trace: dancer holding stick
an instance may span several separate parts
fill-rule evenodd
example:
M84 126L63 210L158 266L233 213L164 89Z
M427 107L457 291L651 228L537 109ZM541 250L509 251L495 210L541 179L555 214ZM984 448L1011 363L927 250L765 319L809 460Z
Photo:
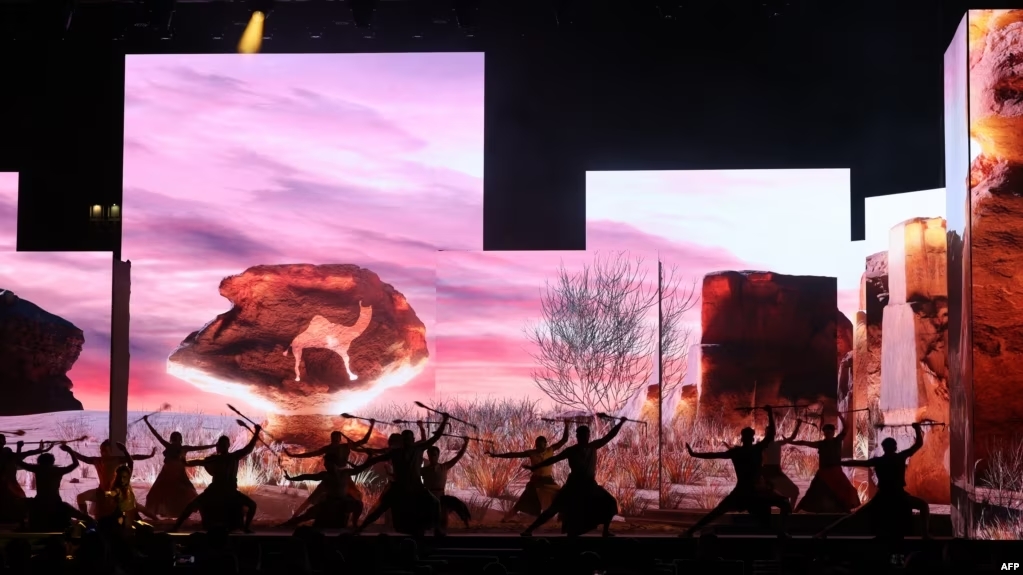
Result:
M183 435L178 431L171 432L168 442L149 421L150 414L141 418L152 434L163 447L164 464L146 496L145 506L139 509L148 510L160 515L170 517L178 517L192 500L197 497L198 493L187 475L186 466L186 457L188 453L213 449L216 445L187 446L183 444Z
M823 438L817 441L790 441L792 445L812 448L816 450L818 455L818 469L805 495L795 510L815 513L847 513L860 505L859 495L843 471L841 457L843 441L848 431L847 421L839 413L838 418L842 428L837 435L835 425L825 424L820 428ZM803 421L797 420L796 433Z
M49 453L42 453L34 465L20 461L16 464L21 468L32 473L35 477L36 495L28 503L28 530L35 532L49 532L64 530L72 517L87 523L92 523L92 518L86 513L75 508L63 501L60 495L60 487L63 476L77 468L79 463L75 452L65 445L59 447L71 457L71 464L67 466L56 466L54 456Z
M376 423L375 419L369 419L369 426L364 436L356 441L349 440L339 431L333 431L330 436L330 443L313 451L302 453L292 453L285 449L284 454L291 458L298 459L317 457L323 457L324 470L329 472L328 465L344 468L350 465L349 460L353 449L361 447L370 441ZM296 510L293 515L300 516L309 508L324 500L328 495L327 489L334 487L326 481L321 481L310 495ZM361 513L362 494L351 478L353 474L348 474L341 478L345 492L348 496L360 502L360 512L353 515L353 522L357 521Z
M363 500L352 497L347 485L352 483L352 477L368 469L372 464L365 463L355 467L343 467L336 464L336 457L329 453L324 456L324 470L318 473L293 476L285 473L285 479L292 481L316 481L321 482L317 488L323 495L304 512L295 514L280 527L295 527L312 519L314 528L328 529L333 528L343 528L347 526L351 517L352 526L355 527L363 510Z
M433 413L441 415L446 416L449 420L458 422L463 424L469 426L478 431L479 429L478 425L474 424L447 414L436 409L430 407L421 402L417 401L416 400L415 404L421 408Z
M729 512L747 512L761 522L769 525L772 507L778 508L783 516L778 536L785 537L785 521L791 512L791 507L787 498L774 492L764 479L762 474L764 450L774 441L776 430L773 409L770 405L761 408L767 413L768 423L763 439L759 442L754 441L754 430L748 426L741 431L741 444L724 452L706 453L696 453L687 442L686 449L690 456L702 459L731 459L737 479L735 487L717 506L690 528L679 537L691 537L695 532Z
M844 521L861 513L867 513L874 533L879 533L901 525L907 514L915 510L919 512L925 527L923 537L929 537L929 505L924 501L905 492L905 476L908 459L922 448L924 439L922 429L923 423L914 423L909 425L915 430L915 442L906 450L898 451L898 444L894 438L888 437L882 441L883 455L865 460L841 460L841 466L872 468L877 478L878 485L876 495L853 514L845 516L820 532L817 537L823 538ZM888 427L904 427L892 425Z
M509 522L520 512L534 517L538 516L551 505L560 488L553 476L553 469L551 464L532 470L529 481L521 495L513 507L502 517L502 522ZM569 438L570 424L569 420L564 420L563 434L555 444L548 445L546 436L538 436L535 440L533 449L518 452L496 453L489 451L485 453L488 457L504 459L516 459L521 458L528 459L530 465L534 466L552 457L567 444Z
M595 441L590 442L590 430L588 426L579 426L576 431L577 443L566 448L556 455L532 465L522 466L531 472L564 460L568 460L570 473L563 488L557 493L552 502L521 535L530 538L534 530L552 519L561 512L562 531L572 537L581 535L598 526L602 526L602 535L607 538L613 535L610 531L610 523L618 511L617 500L596 482L597 450L607 445L621 430L627 419L622 417L606 435Z
M54 442L47 445L43 442L39 442L40 448L23 452L24 442L18 440L15 452L6 445L6 437L0 433L0 522L20 522L24 518L25 510L26 494L17 480L18 464L29 457L48 452L57 444Z
M67 447L66 451L73 454L76 460L86 464L94 466L98 480L98 486L79 494L76 499L80 512L88 514L89 510L88 504L93 503L93 515L98 518L108 516L114 509L114 501L105 495L112 487L116 478L116 471L119 466L129 462L147 460L155 456L156 452L155 447L150 454L130 454L127 447L121 443L114 443L109 438L100 443L100 456L85 456L65 445L61 448ZM115 445L120 454L114 451Z
M209 529L213 523L220 523L230 529L237 527L242 508L247 510L240 527L247 533L251 533L251 525L256 513L256 502L238 490L237 474L240 461L251 454L260 438L262 428L257 423L254 427L250 441L242 448L236 451L230 451L231 441L227 436L221 436L216 443L216 453L202 459L185 461L187 467L203 467L211 477L211 482L207 488L190 502L178 518L171 531L177 531L190 516L197 511L203 516L204 527ZM246 427L243 422L239 421L240 426Z
M446 494L446 488L448 473L462 458L466 452L471 438L462 436L463 442L461 447L453 458L443 463L439 463L440 449L435 445L429 446L426 451L427 459L427 464L422 467L422 474L423 484L430 493L439 500L441 510L440 519L441 527L446 530L448 523L448 514L453 512L461 519L468 529L471 516L469 510L465 503L453 496ZM454 437L445 434L441 436Z

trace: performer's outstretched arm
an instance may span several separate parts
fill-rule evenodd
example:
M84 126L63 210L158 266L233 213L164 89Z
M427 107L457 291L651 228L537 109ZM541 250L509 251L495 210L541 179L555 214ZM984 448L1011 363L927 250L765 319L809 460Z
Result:
M61 475L65 475L69 473L75 469L79 466L79 461L74 452L70 450L67 446L62 446L62 448L71 458L71 464L67 466L59 467L54 467L55 471Z
M94 465L100 462L101 457L97 457L87 456L81 454L65 444L61 447L67 447L66 452L74 456L74 458L83 463L90 465Z
M450 419L449 415L444 413L437 429L432 436L424 440L415 443L413 447L420 448L426 448L436 443L442 437Z
M445 469L450 469L457 464L460 459L465 455L469 442L469 438L463 438L463 444L455 456L450 460L442 464Z
M776 427L773 410L772 406L764 406L763 409L767 412L768 422L764 437L757 445L765 448L775 440L776 431Z
M590 443L594 449L598 449L608 444L620 431L627 420L627 418L622 417L616 425L604 436Z
M523 467L531 471L534 471L541 468L550 466L568 458L575 446L573 446L563 450L559 453L534 465L524 465Z
M213 449L217 446L214 444L210 445L192 446L182 446L182 450L186 453L196 451L203 451Z
M420 441L425 441L429 439L429 435L426 429L422 420L417 420L417 424L420 434Z
M248 443L242 448L237 451L231 453L230 455L240 460L252 453L259 439L262 429L261 425L255 425L253 431L252 437Z
M54 443L47 444L40 443L40 447L36 449L26 451L22 451L24 443L20 440L17 444L17 450L16 455L22 459L50 451L54 447Z
M133 461L140 461L147 460L154 457L157 451L155 447L152 449L151 453L147 454L130 454L126 446L121 443L116 443L117 447L125 454L127 459L127 463L131 466Z
M291 476L286 473L284 475L285 479L291 481L325 481L328 472L324 471L316 473L308 474L301 474L297 476Z
M914 442L909 448L899 453L900 456L910 457L922 448L924 440L923 436L922 427L919 423L914 423L912 426L916 434Z
M349 438L349 446L354 449L356 446L360 446L364 445L370 441L375 425L376 421L372 417L369 421L370 425L362 439L353 442Z
M802 423L802 420L797 420L796 426L792 434L787 438L783 440L784 444L814 448L817 448L819 442L815 441L795 440Z
M687 442L686 447L688 454L692 457L702 459L729 459L731 455L727 452L715 452L703 453L695 452Z
M836 435L836 439L840 440L844 439L848 431L847 423L845 419L842 414L838 414L838 420L841 425L841 429Z
M570 422L566 420L564 423L564 428L563 433L559 441L554 444L549 446L552 451L556 452L563 448L567 443L569 439L570 426Z
M868 468L873 467L876 463L876 458L871 458L866 460L842 460L841 465L845 467L859 467Z
M187 467L201 467L205 465L207 461L205 457L200 459L188 460L183 463Z
M287 456L291 458L298 459L318 457L325 455L330 448L330 446L325 446L315 450L302 453L292 453L286 449L283 451Z
M509 459L526 458L530 456L535 450L527 450L529 451L500 453L486 452L487 456L492 458Z
M164 438L162 436L149 421L149 416L147 415L142 418L142 419L152 434L164 448L169 448L173 446Z

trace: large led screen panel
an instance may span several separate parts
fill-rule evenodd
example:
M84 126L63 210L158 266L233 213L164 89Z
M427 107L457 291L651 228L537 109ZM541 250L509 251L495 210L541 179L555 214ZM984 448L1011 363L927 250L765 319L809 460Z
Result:
M188 444L208 444L223 432L241 446L248 436L227 404L266 426L272 437L294 449L314 449L326 443L333 428L356 435L365 429L356 420L337 417L343 412L360 413L399 398L433 396L437 368L435 270L436 250L482 250L484 57L477 53L129 56L126 65L124 171L123 258L132 261L130 418L161 410L151 421L162 436L180 429ZM247 461L251 472L239 477L259 505L259 522L287 519L302 500L282 477L284 469L260 448ZM130 446L142 451L156 445L154 435L138 424L130 429ZM136 471L144 483L155 481L159 464Z
M0 406L0 428L6 435L6 446L16 451L15 441L24 441L23 452L29 453L40 447L39 442L65 441L76 451L92 454L107 436L109 419L112 257L110 253L70 252L16 252L18 174L0 173L0 370L4 375L4 400ZM79 495L100 485L91 466L83 465L62 477L60 494L67 503L75 504ZM28 497L35 496L35 485L27 471L19 470L16 474L18 488ZM20 518L10 516L15 510L8 500L0 514L16 522ZM58 466L70 463L69 456L58 450L53 450ZM30 464L37 462L33 454L21 459Z

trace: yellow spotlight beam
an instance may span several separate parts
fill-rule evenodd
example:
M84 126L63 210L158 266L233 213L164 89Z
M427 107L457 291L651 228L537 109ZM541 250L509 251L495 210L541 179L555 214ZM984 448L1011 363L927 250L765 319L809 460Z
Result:
M254 54L259 52L264 33L265 13L258 11L254 11L242 35L238 45L238 52L242 54Z

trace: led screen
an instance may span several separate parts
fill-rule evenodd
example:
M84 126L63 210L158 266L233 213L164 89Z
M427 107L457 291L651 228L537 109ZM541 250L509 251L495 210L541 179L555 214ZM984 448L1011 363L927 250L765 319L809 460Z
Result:
M5 394L0 410L0 429L8 433L7 442L24 441L26 451L39 447L38 441L68 441L76 450L94 450L108 433L112 261L110 253L66 252L15 252L16 234L18 175L0 173L0 372L4 373ZM91 469L81 468L64 477L61 494L67 502L74 503L78 493L96 487L97 481ZM28 497L34 496L34 485L26 471L17 471L18 483ZM69 463L66 454L55 451L58 464Z
M267 425L272 438L299 449L321 447L333 428L357 434L357 422L336 417L404 397L429 397L435 393L436 250L482 250L483 54L419 54L130 56L126 62L123 257L132 261L130 419L161 409L152 419L158 432L186 431L185 443L207 444L223 432L241 442L247 436L226 404ZM243 468L239 481L256 494L260 522L288 518L303 498L287 487L275 459L258 450ZM151 433L137 424L128 433L139 451L157 445ZM160 468L137 467L136 478L151 484Z

